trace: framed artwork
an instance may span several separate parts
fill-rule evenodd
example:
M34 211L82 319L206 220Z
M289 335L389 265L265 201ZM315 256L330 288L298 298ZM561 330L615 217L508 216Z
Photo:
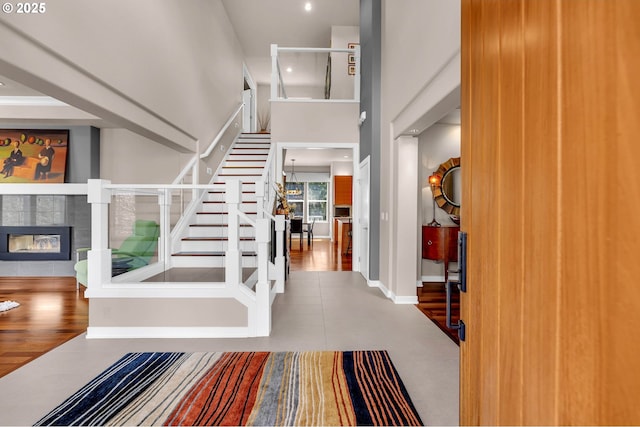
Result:
M348 56L348 75L355 75L356 68L355 65L356 62L354 53L349 53ZM353 49L360 44L358 43L348 43L348 49Z
M64 183L69 146L69 130L44 130L12 129L0 129L0 183Z

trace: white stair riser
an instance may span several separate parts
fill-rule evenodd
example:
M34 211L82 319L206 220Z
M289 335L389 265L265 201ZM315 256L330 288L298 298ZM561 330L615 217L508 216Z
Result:
M228 224L228 214L196 214L196 224L213 224L215 225L220 224ZM248 217L253 220L257 219L257 214L248 214Z
M250 183L246 182L243 183L241 187L241 191L246 192L255 192L256 185L255 184L255 180ZM220 179L215 182L220 182L211 185L211 190L214 191L224 191L225 189L225 184L222 182L227 182L221 179ZM239 177L233 177L236 179ZM245 180L240 180L243 181L247 181Z
M209 212L213 213L228 212L229 208L227 204L221 203L203 203L201 206L200 212ZM244 203L240 205L240 210L243 212L257 212L257 203Z
M178 268L192 267L193 268L206 268L225 267L225 256L173 256L172 259L172 263L173 267ZM257 267L257 257L253 256L247 256L242 258L242 266L246 268L253 268Z
M234 162L237 160L244 162L255 162L264 166L268 156L268 152L263 154L230 154L229 159L235 161L229 164L238 163L242 162Z
M241 143L250 142L269 143L270 145L270 137L262 137L244 136L240 136L237 140L237 142Z
M217 193L208 193L207 197L206 198L207 201L224 201L225 196L224 193L220 193L216 192ZM242 197L243 202L256 201L256 194L254 193L244 193L243 192Z
M263 173L264 168L255 169L253 168L231 168L223 167L220 171L220 175L242 175L236 178L243 181L251 179L252 180L260 179Z
M231 159L233 161L226 161L224 164L223 169L234 170L241 168L245 168L250 167L254 170L264 170L266 158L260 159L248 159L240 158L240 156L235 157L237 158Z
M266 149L270 149L271 145L272 144L264 142L258 141L252 141L247 140L243 141L238 141L231 150L238 148L251 148Z
M230 156L237 155L241 156L250 155L260 155L264 156L268 155L269 151L269 148L243 147L240 149L232 149L230 153L229 154Z
M211 227L202 226L198 227L189 227L189 237L228 237L228 227ZM239 227L239 237L255 237L255 229L252 227Z
M196 241L191 240L187 241L182 240L180 246L180 252L196 252L219 251L227 251L229 242L227 241L212 241L208 240ZM238 242L240 250L248 252L257 252L257 245L255 241L246 241L242 240Z

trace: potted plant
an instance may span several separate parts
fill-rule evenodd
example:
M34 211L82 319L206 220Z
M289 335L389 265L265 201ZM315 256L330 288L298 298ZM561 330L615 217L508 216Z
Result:
M270 116L270 111L266 110L268 111L263 111L258 113L258 119L259 133L267 133L269 132Z
M277 200L276 215L283 215L288 216L290 209L286 197L286 193L282 184L278 183L277 184L276 192Z

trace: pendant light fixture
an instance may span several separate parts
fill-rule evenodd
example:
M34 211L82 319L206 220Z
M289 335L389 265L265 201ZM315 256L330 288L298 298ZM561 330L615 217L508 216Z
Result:
M295 167L294 165L295 159L291 159L292 163L291 173L290 180L287 180L292 183L297 182L297 178L295 174ZM301 189L297 188L293 189L294 188L291 188L286 191L288 195L298 195L302 194L302 193Z

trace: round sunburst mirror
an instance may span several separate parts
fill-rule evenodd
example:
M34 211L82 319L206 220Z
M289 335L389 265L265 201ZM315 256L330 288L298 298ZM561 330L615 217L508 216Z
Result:
M434 189L433 196L438 206L451 215L458 216L460 212L461 192L460 157L452 158L441 164L434 174L439 177L439 183Z

